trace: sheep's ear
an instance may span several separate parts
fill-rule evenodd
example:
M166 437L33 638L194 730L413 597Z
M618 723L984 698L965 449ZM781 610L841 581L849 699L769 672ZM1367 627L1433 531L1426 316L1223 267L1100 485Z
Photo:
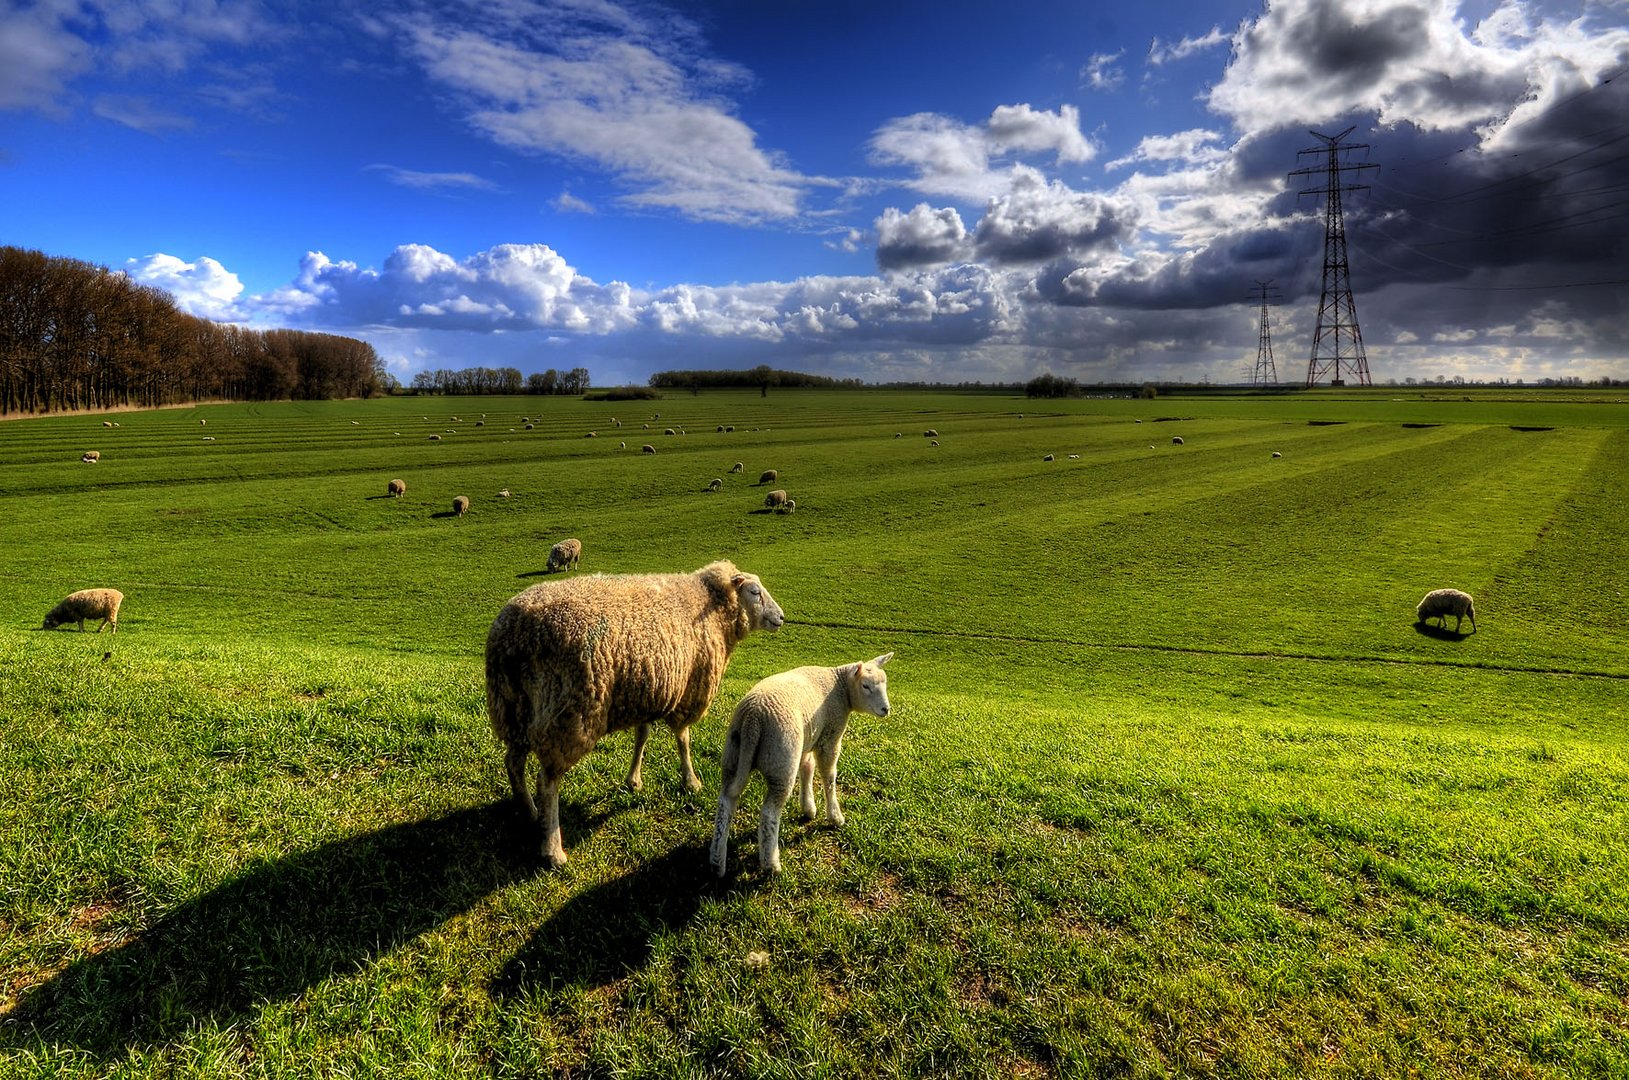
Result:
M743 573L736 573L731 579L731 586L738 589L747 581L747 575Z
M871 663L878 667L884 667L894 655L893 651L873 659Z

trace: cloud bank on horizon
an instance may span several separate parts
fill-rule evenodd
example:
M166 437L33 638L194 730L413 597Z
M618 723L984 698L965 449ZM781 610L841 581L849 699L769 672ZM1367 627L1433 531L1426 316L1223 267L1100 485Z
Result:
M527 170L561 179L515 235L556 229L563 238L497 238L461 249L413 235L411 218L387 224L403 235L391 250L325 253L323 236L274 238L294 277L256 289L221 251L127 253L115 266L174 293L184 309L211 319L352 333L372 341L398 372L481 363L590 368L596 383L639 381L658 368L771 364L869 380L1010 381L1049 371L1089 381L1154 378L1240 380L1256 358L1251 286L1272 279L1285 297L1273 324L1282 380L1300 379L1322 278L1323 208L1291 170L1320 162L1311 131L1351 133L1381 167L1354 178L1345 216L1358 310L1376 379L1461 374L1474 378L1629 377L1629 239L1624 198L1629 182L1629 27L1623 6L1459 3L1454 0L1275 0L1174 42L1151 36L1142 55L1079 43L1068 82L1049 103L994 96L976 109L847 116L846 149L802 147L794 113L748 107L777 77L750 54L722 55L707 21L631 0L505 0L475 4L416 4L333 18L314 33L400 83L402 122L444 125L462 157L427 169L368 157L352 171L366 182L465 207L504 197ZM0 17L0 108L55 124L113 123L161 140L191 138L221 113L268 124L292 105L226 64L251 42L295 49L296 28L251 3L84 3L7 6ZM618 251L636 249L642 232L742 254L727 284L685 280L685 252L616 277ZM199 112L117 90L119 75L187 79ZM815 269L758 275L751 252L764 236ZM615 228L629 231L571 250L572 228ZM1192 113L1153 107L1174 92L1192 95ZM590 257L613 271L601 282L572 265ZM1184 123L1171 130L1136 129L1136 117Z

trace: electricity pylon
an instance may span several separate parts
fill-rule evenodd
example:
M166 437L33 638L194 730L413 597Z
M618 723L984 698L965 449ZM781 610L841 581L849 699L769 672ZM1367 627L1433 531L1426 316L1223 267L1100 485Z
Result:
M1260 305L1260 324L1258 350L1254 371L1250 381L1251 385L1276 385L1278 380L1271 342L1269 308L1276 305L1279 296L1274 290L1271 280L1256 282L1256 292Z
M1327 155L1324 165L1296 169L1289 176L1324 175L1324 186L1304 188L1299 195L1317 194L1326 196L1324 257L1321 295L1305 386L1314 387L1325 373L1331 376L1331 386L1344 386L1343 366L1362 387L1372 385L1351 288L1341 193L1366 189L1367 185L1344 184L1341 173L1379 167L1369 163L1350 164L1342 160L1342 152L1368 148L1367 144L1341 143L1356 127L1350 127L1333 137L1312 131L1325 145L1298 151L1298 156L1321 153Z

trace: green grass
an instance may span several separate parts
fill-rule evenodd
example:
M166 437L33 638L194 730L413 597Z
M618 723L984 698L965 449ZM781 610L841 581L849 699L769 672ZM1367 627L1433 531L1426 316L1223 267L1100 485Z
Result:
M1620 564L1629 534L1629 411L1611 396L1427 391L1042 403L993 396L836 393L716 394L631 403L479 398L219 407L0 424L0 1076L1629 1076L1629 599ZM761 575L791 621L743 644L695 741L705 792L682 793L670 740L653 741L643 794L621 788L632 738L610 736L563 785L566 869L539 871L536 838L512 813L482 694L483 634L505 599L539 579L551 543L581 537L585 573L691 569L721 556ZM780 878L757 873L754 782L734 825L729 877L713 882L706 857L728 710L755 679L798 664L847 662L889 650L893 716L854 718L840 769L847 826L787 824ZM117 636L34 629L62 594L98 584L126 592ZM1479 632L1464 636L1416 628L1412 605L1441 584L1477 595ZM792 517L760 514L765 467L799 502Z

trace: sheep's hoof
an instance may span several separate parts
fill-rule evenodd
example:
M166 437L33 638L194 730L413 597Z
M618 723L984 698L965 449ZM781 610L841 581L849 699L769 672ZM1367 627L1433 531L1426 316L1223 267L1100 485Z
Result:
M686 779L684 786L690 793L698 793L703 790L704 786L703 782L697 777L691 777Z
M626 781L627 788L631 791L641 791L643 786L642 780L638 775L630 775Z

